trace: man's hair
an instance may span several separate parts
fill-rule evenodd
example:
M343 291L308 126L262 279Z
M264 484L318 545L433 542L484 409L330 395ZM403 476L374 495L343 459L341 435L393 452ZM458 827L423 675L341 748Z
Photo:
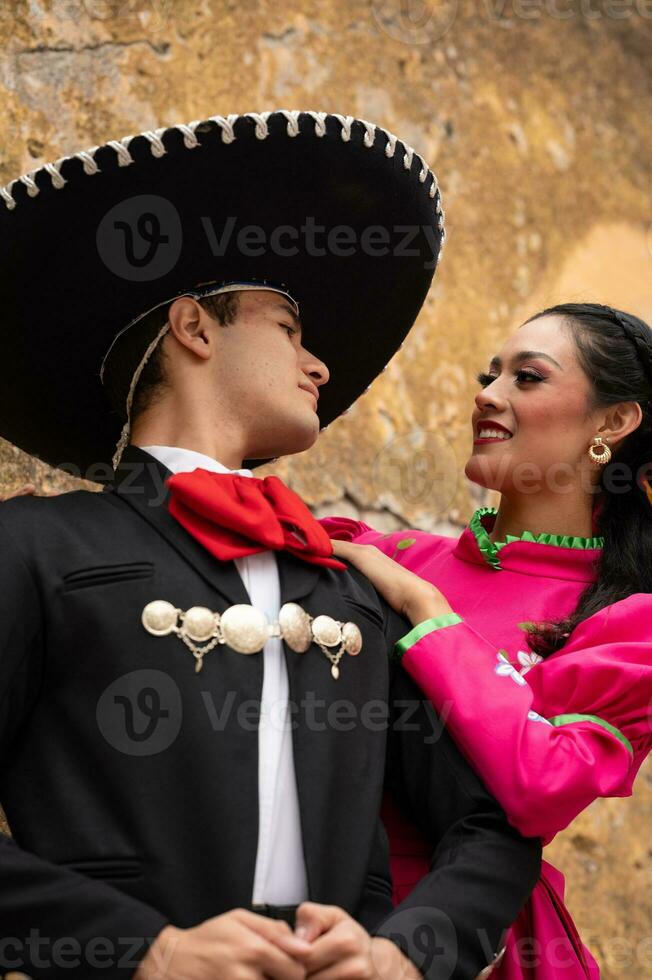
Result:
M127 330L115 344L105 365L104 376L104 388L112 411L118 414L122 423L126 421L126 403L130 385L135 371L145 351L167 321L171 302L153 310L135 325ZM165 369L165 355L163 344L166 334L156 346L142 372L133 397L131 412L131 423L161 396L169 384ZM239 292L235 291L201 298L197 300L201 307L223 327L234 321L238 312Z

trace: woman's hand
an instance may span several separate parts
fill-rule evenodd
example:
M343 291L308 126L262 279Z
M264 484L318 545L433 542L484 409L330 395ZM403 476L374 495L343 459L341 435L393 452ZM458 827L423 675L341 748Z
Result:
M391 559L374 546L342 541L334 539L332 543L335 556L348 560L362 572L397 613L405 617L414 625L434 617L454 612L443 594L433 585Z

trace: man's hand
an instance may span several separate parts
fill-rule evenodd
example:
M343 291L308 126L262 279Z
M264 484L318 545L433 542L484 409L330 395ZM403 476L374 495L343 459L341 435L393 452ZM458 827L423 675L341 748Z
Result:
M420 980L421 975L411 962L404 957L396 945L387 940L372 938L363 927L338 907L304 902L297 911L295 935L307 940L311 945L309 951L298 957L305 967L307 976L312 980ZM281 938L281 945L285 948L285 940Z
M167 925L152 944L135 974L133 980L305 980L306 970L301 958L309 951L309 944L305 940L295 937L287 923L265 917L243 909L236 909L207 920L195 927L182 929Z

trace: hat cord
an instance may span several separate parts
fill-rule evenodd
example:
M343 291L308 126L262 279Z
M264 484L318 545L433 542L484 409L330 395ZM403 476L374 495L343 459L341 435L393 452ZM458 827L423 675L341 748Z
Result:
M129 442L131 426L131 412L135 391L143 371L151 355L162 338L170 328L170 322L168 320L147 348L132 377L126 402L126 411L127 419L122 429L120 437L116 446L112 462L113 468L115 471L119 464L124 451Z

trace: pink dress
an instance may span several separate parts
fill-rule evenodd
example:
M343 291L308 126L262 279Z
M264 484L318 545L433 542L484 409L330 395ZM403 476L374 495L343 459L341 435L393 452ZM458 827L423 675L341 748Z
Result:
M439 588L455 612L417 624L395 647L403 666L432 702L460 747L520 833L549 841L597 797L630 797L634 779L652 744L652 594L636 593L599 611L579 625L561 650L542 661L528 649L524 634L530 622L561 619L573 611L583 589L596 578L595 563L601 553L603 539L524 533L499 543L488 538L498 511L480 507L458 539L413 530L382 534L358 521L336 517L321 520L331 537L373 545ZM560 872L545 861L539 883L509 934L505 952L492 973L492 980L575 980L599 977L598 966L581 942L563 900L564 879ZM401 900L427 868L428 848L395 812L387 811L396 899Z

